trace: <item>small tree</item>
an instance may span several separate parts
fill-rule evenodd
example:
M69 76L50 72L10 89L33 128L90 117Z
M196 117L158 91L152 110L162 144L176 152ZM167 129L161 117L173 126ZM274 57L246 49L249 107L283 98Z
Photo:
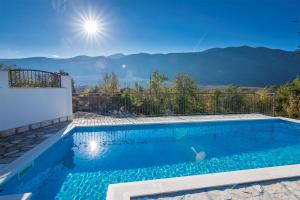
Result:
M181 114L191 113L195 111L199 108L199 104L197 104L197 95L199 91L199 89L196 83L190 76L184 74L180 74L178 75L177 75L173 83L172 87L173 99L176 112L176 113Z
M299 118L300 116L299 110L300 110L299 106L300 92L300 79L298 76L292 83L286 84L280 87L277 92L276 99L276 111L280 113L281 114L291 117Z
M102 85L100 82L100 87L103 92L107 94L112 94L119 91L118 89L119 83L117 76L113 71L112 73L108 74L110 73L105 73L102 78Z
M151 114L160 114L165 112L166 111L168 91L167 82L168 78L164 75L156 71L152 75L149 84L149 94L148 101L149 107L148 105L149 111L147 111Z
M292 96L289 96L288 102L286 102L283 106L288 116L288 117L295 118L299 118L300 116L300 96L290 95Z
M211 90L208 95L206 99L204 99L206 106L206 112L211 113L215 113L219 112L218 107L218 102L220 98L222 95L222 91L220 89L216 88L215 88Z
M246 105L243 103L243 96L241 95L241 91L238 87L234 86L229 86L224 89L224 94L221 95L217 102L217 111L221 113L241 113L246 111L248 109L244 106Z

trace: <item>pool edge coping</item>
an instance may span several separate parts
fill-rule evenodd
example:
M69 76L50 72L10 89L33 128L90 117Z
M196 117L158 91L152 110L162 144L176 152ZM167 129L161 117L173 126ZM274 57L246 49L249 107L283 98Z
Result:
M160 179L141 181L114 184L110 184L108 188L106 200L130 200L131 198L151 196L152 195L164 194L189 191L228 186L233 185L237 185L249 183L254 183L267 181L276 180L299 177L300 175L300 163L295 165L279 166L273 167L244 170L233 171L227 172L198 175L179 177Z

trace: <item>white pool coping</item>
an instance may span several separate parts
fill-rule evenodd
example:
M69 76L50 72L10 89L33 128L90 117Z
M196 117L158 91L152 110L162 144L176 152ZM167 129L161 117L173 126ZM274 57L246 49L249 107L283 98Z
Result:
M133 197L150 195L155 194L175 192L196 189L200 189L204 187L211 187L220 186L220 184L231 185L231 182L238 183L245 183L240 179L229 178L232 176L244 176L238 173L246 173L245 179L249 182L254 182L273 179L289 178L291 177L300 176L300 165L291 165L285 166L267 168L222 173L216 174L212 174L173 178L153 180L138 182L114 184L109 185L107 196L107 200L127 200ZM271 117L258 114L239 114L235 115L226 115L204 116L186 116L164 117L128 118L120 119L109 118L112 122L103 121L95 119L93 120L84 119L75 121L26 153L21 157L17 159L0 170L0 186L6 182L11 178L32 164L36 158L57 142L63 137L70 133L72 129L79 127L96 126L141 125L163 123L163 124L172 123L202 122L223 121L234 121L266 119L280 119L293 122L300 123L300 121L281 117ZM228 179L228 183L214 179ZM204 183L199 185L199 182L207 182L206 186ZM207 179L213 179L208 182ZM221 177L225 174L225 177Z
M262 168L246 170L218 173L180 177L161 179L134 182L114 184L109 184L106 200L129 200L134 197L142 197L152 195L172 193L180 192L217 187L257 182L288 178L299 177L300 175L300 164L295 165L281 166L276 167Z

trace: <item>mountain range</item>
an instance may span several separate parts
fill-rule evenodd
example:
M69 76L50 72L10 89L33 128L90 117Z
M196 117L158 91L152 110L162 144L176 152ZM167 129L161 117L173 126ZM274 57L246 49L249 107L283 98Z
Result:
M151 72L158 71L166 75L171 82L175 78L177 74L183 73L192 76L197 83L201 85L233 85L249 87L259 87L283 84L292 80L300 74L300 55L294 51L287 51L262 47L257 47L241 46L238 47L214 48L199 52L156 54L141 53L128 55L120 54L116 54L109 56L98 56L94 57L84 56L78 56L70 58L58 58L36 57L13 59L0 59L0 63L8 65L17 65L18 67L44 70L49 71L57 71L62 69L70 74L75 81L76 85L92 85L97 83L105 72L115 72L119 78L122 84L131 84L135 82L139 82L146 83L149 79Z

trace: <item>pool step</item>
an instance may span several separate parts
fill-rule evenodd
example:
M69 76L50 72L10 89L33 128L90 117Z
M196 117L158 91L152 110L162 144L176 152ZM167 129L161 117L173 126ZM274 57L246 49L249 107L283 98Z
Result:
M32 194L33 193L24 193L22 194L18 194L6 195L0 196L0 200L29 200L31 198Z

